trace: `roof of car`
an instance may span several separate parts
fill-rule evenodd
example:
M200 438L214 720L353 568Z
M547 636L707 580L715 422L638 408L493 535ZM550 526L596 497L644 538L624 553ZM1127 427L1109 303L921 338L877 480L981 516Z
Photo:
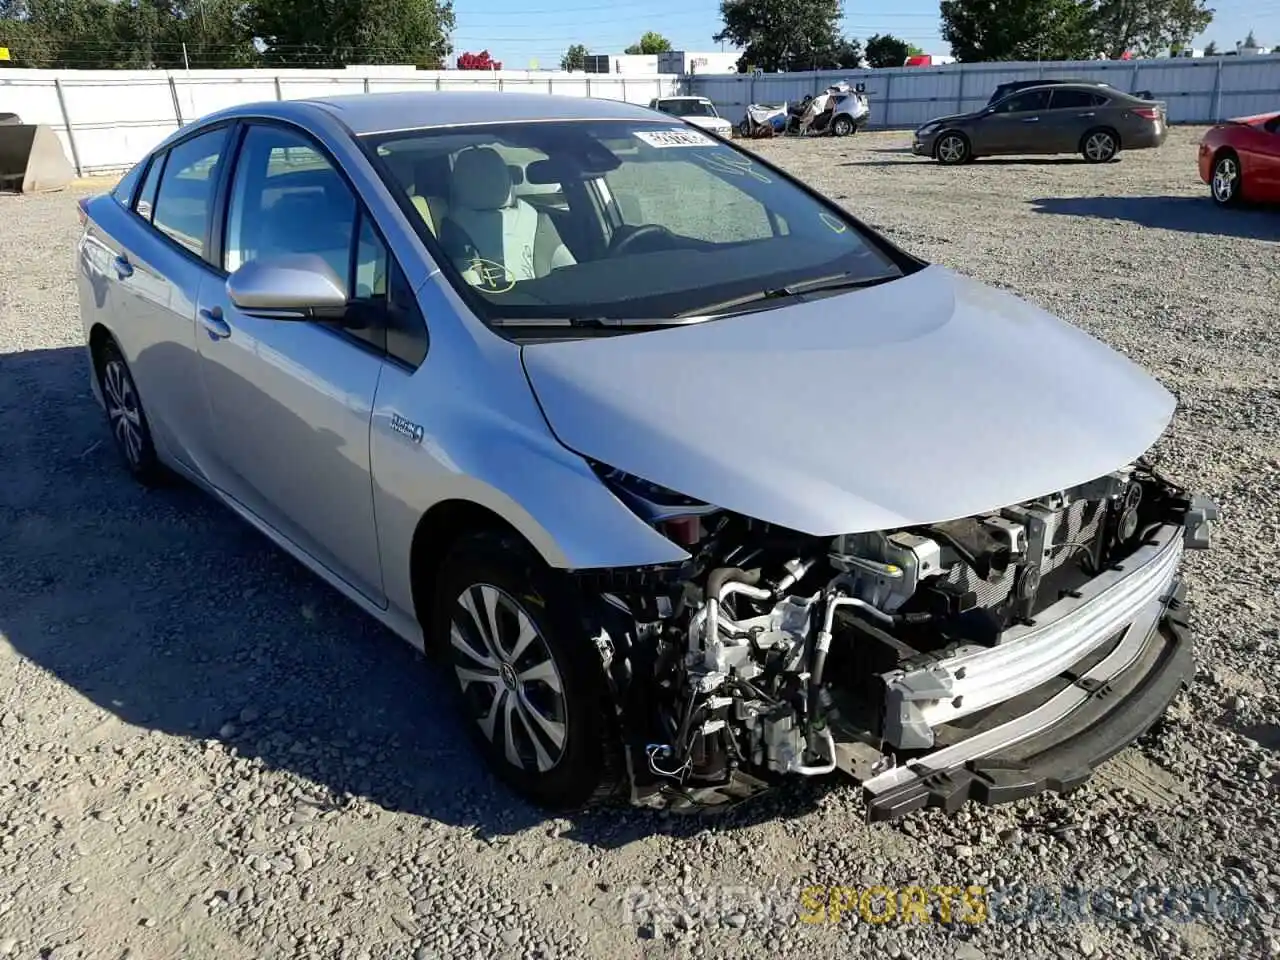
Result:
M656 116L648 108L618 101L577 96L489 91L408 91L337 96L299 101L323 109L335 115L357 135L400 130L482 123L551 120L626 119L653 120Z

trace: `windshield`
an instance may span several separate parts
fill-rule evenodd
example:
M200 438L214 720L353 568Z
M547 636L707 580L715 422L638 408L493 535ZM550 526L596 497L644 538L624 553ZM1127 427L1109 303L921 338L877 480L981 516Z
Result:
M847 219L745 153L687 126L645 121L601 120L493 124L399 132L372 137L389 187L406 195L421 221L420 233L482 319L672 318L751 294L836 276L851 282L891 279L903 274L892 258Z
M659 109L663 112L671 115L683 117L690 116L717 117L717 115L710 101L690 99L659 100Z

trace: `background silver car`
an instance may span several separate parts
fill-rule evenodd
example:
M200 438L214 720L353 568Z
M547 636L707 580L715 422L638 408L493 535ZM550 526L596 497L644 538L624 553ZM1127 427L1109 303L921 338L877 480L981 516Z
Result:
M945 802L1000 799L1075 781L1157 717L1191 665L1176 571L1184 545L1205 546L1213 506L1164 479L1141 458L1171 418L1173 397L1125 358L1024 302L913 258L769 164L687 125L623 103L505 94L388 94L243 106L205 118L172 135L106 195L83 201L78 280L94 387L128 470L148 484L175 473L198 483L405 639L448 657L472 730L500 775L531 798L561 808L622 795L637 804L714 804L753 794L778 777L844 770L863 782L878 817L939 801L937 770L955 770ZM1005 772L1000 790L974 773L986 761Z

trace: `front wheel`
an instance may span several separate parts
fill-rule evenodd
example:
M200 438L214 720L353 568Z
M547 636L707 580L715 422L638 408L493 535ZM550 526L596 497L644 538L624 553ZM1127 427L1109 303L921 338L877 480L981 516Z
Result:
M961 134L957 132L946 132L939 139L935 151L936 157L941 164L956 165L964 163L970 158L970 146L968 140Z
M850 117L841 116L836 118L833 124L833 132L835 136L840 137L848 136L856 132L856 126Z
M1218 158L1214 165L1211 185L1213 198L1219 206L1233 206L1239 201L1242 185L1242 176L1239 160L1236 155L1228 153Z
M1085 160L1091 163L1105 163L1113 159L1119 151L1119 141L1112 132L1105 130L1095 130L1087 134L1084 139L1081 150Z
M448 639L449 657L466 723L495 774L520 794L545 807L558 810L578 809L613 797L618 791L624 766L601 659L576 589L516 538L489 532L460 539L443 563L435 603L435 636Z

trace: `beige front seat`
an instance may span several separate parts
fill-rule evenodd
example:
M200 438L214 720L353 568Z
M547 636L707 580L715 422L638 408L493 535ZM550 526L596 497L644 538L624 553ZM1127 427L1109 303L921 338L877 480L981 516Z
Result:
M440 155L420 162L414 167L413 190L410 199L431 232L439 238L442 223L448 211L447 198L450 192L451 171L448 155Z
M501 154L489 147L472 147L459 152L453 165L451 194L442 239L448 252L460 269L467 271L477 258L501 265L512 282L544 276L556 268L573 264L575 260L563 243L550 217L514 194L511 174Z

